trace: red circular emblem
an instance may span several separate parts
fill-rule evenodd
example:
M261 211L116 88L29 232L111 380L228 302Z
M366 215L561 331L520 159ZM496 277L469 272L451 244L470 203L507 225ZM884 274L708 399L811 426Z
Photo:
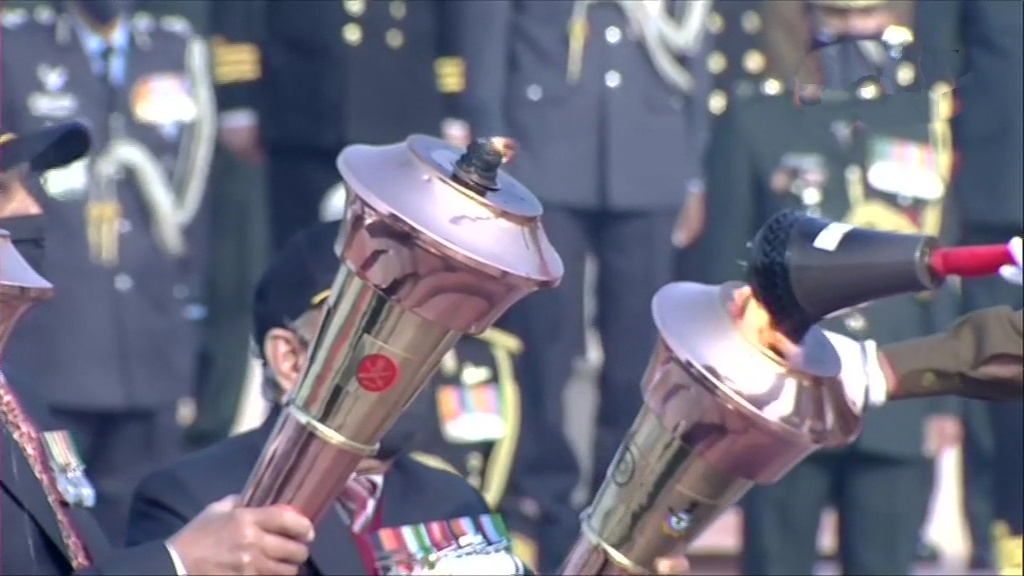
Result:
M397 381L399 374L398 365L390 358L381 354L370 354L362 358L358 365L356 375L357 381L362 388L370 392L381 392L389 388Z

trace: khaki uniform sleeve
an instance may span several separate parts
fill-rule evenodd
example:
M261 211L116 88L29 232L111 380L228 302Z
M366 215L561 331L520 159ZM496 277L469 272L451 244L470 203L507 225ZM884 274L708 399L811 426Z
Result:
M1020 399L1024 390L1024 342L1022 338L1022 312L1008 307L993 307L965 315L946 333L890 345L882 350L898 381L896 396L929 396L947 394L991 400ZM997 362L1002 365L1001 369L996 367Z

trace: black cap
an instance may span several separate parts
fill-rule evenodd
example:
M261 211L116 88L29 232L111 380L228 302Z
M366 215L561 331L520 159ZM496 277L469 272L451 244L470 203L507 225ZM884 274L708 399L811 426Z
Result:
M334 278L340 266L340 260L334 248L340 229L340 221L319 223L302 231L289 240L280 252L275 256L258 283L254 296L253 317L253 334L261 355L264 337L272 328L283 328L309 310L313 309L327 298Z
M70 122L54 125L21 135L0 131L0 169L5 171L27 161L32 172L42 172L74 162L85 155L89 150L91 143L90 133L86 125L79 122Z

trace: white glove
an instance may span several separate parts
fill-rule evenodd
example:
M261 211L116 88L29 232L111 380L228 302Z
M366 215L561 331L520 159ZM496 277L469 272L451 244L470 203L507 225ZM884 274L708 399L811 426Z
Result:
M1021 247L1023 242L1021 237L1015 237L1008 242L1008 249L1013 257L1016 265L1005 265L1000 268L1000 275L1007 281L1017 285L1024 285L1024 271L1021 270L1024 265L1024 248Z
M879 406L887 402L888 386L878 356L877 344L872 340L860 342L834 332L824 331L839 356L841 363L841 371L839 376L847 396L855 402L857 410L863 410L865 403L871 406Z

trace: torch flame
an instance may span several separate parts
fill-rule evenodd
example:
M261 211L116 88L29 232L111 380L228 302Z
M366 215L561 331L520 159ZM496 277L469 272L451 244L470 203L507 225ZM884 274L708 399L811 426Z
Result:
M745 286L734 293L732 306L730 311L741 332L748 341L760 347L781 361L796 359L800 353L800 347L781 332L776 329L772 318L767 310L759 301L755 299L750 286Z
M493 137L489 139L489 144L492 148L500 153L502 157L502 164L506 164L512 161L517 151L517 145L513 139L506 137Z

